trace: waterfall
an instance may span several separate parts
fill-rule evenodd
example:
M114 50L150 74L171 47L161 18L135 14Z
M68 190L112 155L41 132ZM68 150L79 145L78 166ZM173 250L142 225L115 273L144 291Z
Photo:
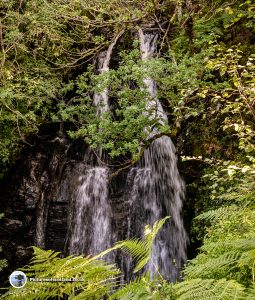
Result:
M166 136L162 136L154 141L144 152L143 156L138 164L129 170L127 176L124 171L121 178L116 178L116 191L112 192L113 184L109 182L110 169L92 156L86 145L82 148L81 144L57 138L52 142L52 155L49 160L46 154L45 163L45 172L34 172L36 177L33 182L39 181L37 206L36 245L40 247L47 247L49 241L47 230L52 222L49 222L49 218L55 215L52 209L55 205L68 205L67 213L66 231L61 233L65 237L65 246L66 254L83 255L94 255L112 246L115 241L130 238L141 237L145 225L153 223L167 215L172 218L159 233L154 243L152 257L145 269L149 271L152 278L159 271L164 277L175 282L179 277L179 271L186 259L186 246L187 238L181 217L182 203L185 192L185 187L177 168L177 160L175 148L170 138ZM157 88L153 79L145 75L143 88L148 91L147 114L152 118L160 119L161 124L167 123L167 117L160 102L157 98ZM145 33L139 29L140 48L142 60L146 61L153 57L156 50L157 35ZM130 280L134 262L126 255L119 252L108 257L111 262L115 260L125 273L125 280ZM99 117L104 113L110 111L108 89L104 88L102 92L94 94L93 101ZM101 74L108 71L113 49L121 32L114 40L106 51L99 54L97 62L98 73ZM159 132L157 128L152 128L148 137L152 137ZM101 150L98 149L97 157L101 158ZM61 218L59 218L56 225L61 224ZM55 225L56 233L59 228Z
M99 116L105 112L109 111L108 93L108 89L106 87L100 94L94 93L93 102L93 103L97 110L97 113ZM113 48L112 44L106 51L102 51L98 56L97 61L98 59L97 64L98 64L97 69L100 74L102 74L108 71L109 69L109 64L111 55Z
M163 125L167 121L167 117L163 109L161 104L157 98L157 90L155 81L153 79L149 77L150 78L144 78L143 81L147 90L148 91L151 98L152 99L148 99L147 108L147 110L150 110L150 117L153 118L157 118L159 119L161 124ZM142 30L140 28L138 31L140 45L141 59L144 61L148 60L153 57L153 55L156 49L156 43L158 36L157 34L144 34ZM154 131L154 132L157 131L156 127Z
M94 255L102 251L111 246L110 241L111 234L110 223L111 210L108 201L108 168L94 167L96 168L85 169L83 174L78 179L80 184L74 192L74 197L73 201L74 209L74 217L73 221L69 247L69 252L73 254L80 254L84 253Z
M179 272L186 259L186 250L187 236L184 227L181 215L182 203L185 193L185 186L178 171L177 164L177 158L175 152L175 148L170 138L166 136L162 136L154 141L149 148L145 150L142 158L137 167L131 169L128 175L127 186L127 199L130 208L129 221L129 231L128 236L131 237L138 234L137 231L143 229L146 224L152 225L155 221L167 215L171 217L170 222L161 231L158 235L153 246L153 251L151 259L146 268L150 273L152 278L158 272L171 281L176 281L179 276ZM166 121L167 117L157 97L156 83L150 78L144 78L144 83L150 95L147 108L155 110L151 117L159 117L162 121ZM155 51L157 36L153 34L147 34L139 29L139 35L141 55L143 60L150 59ZM157 129L154 129L152 133L157 133Z
M108 178L109 171L108 167L90 167L86 166L81 172L79 176L78 185L75 189L73 197L72 216L70 223L71 229L69 239L69 254L87 254L94 255L108 248L112 245L111 214L111 209L108 198ZM97 67L99 74L106 73L109 69L109 65L113 49L119 37L123 33L119 33L106 51L101 52L98 56ZM93 102L97 110L99 116L108 111L109 111L108 90L106 87L100 94L94 93ZM101 149L97 149L99 159L102 155Z
M97 60L97 69L100 75L101 74L105 73L109 70L109 66L112 54L113 49L117 42L119 38L123 33L123 31L121 31L115 38L108 48L108 49L99 53ZM109 102L108 89L107 87L99 94L95 93L93 99L93 103L97 109L97 113L99 116L106 112L110 110L109 107Z

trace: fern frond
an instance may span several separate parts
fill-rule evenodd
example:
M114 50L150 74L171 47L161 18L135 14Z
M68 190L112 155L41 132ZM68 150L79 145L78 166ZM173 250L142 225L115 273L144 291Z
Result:
M40 282L28 281L25 287L21 289L17 289L11 288L3 297L3 299L17 299L22 300L55 298L56 296L61 297L68 295L70 299L100 299L106 295L108 295L110 291L118 285L119 271L114 265L109 265L102 260L98 260L89 257L85 258L80 256L76 257L71 256L64 258L58 258L59 253L49 250L47 251L34 247L34 257L30 266L23 268L23 270L29 278L37 278ZM47 281L52 278L54 281Z
M151 227L147 225L145 226L144 235L144 239L142 240L138 239L134 240L121 241L116 244L116 248L119 248L128 253L132 255L138 262L135 268L134 273L138 272L140 270L146 265L150 258L152 253L152 246L154 241L157 234L164 224L170 217L166 217L163 219L155 222L152 228Z
M240 251L246 251L250 250L255 249L255 239L254 238L250 239L235 239L231 240L229 239L222 241L206 243L199 249L205 252L213 252L215 251L220 252L233 250Z
M246 300L254 300L255 298L255 286L253 282L253 287L252 287L248 289L247 288L247 293Z
M223 278L224 272L224 268L230 269L231 267L232 266L238 262L241 255L239 252L227 252L215 258L211 258L204 254L200 254L195 260L193 260L191 264L187 266L185 272L189 278L197 278L195 277L209 278L214 275L220 273L221 273Z
M136 267L134 271L135 273L142 269L146 265L150 258L152 253L152 246L157 234L162 227L165 223L170 217L169 216L165 217L165 218L155 222L153 226L151 227L148 225L145 226L144 235L144 239L131 239L118 242L111 248L104 251L96 256L94 258L101 258L110 252L114 250L119 249L133 256L137 261Z
M125 285L110 297L111 300L115 299L124 300L147 300L151 299L156 300L172 300L176 299L174 289L174 284L169 283L160 277L151 281L149 271L141 277L137 278L133 281Z
M146 295L148 298L149 294L147 287L149 282L150 284L150 278L148 272L141 277L138 277L128 284L125 285L115 293L112 295L110 299L133 300L137 299L137 300L141 299L142 295Z
M242 254L239 260L239 265L242 266L249 266L249 267L254 269L255 261L255 249L251 250L250 250L243 253Z
M214 222L222 218L222 217L228 215L231 211L231 213L234 212L239 209L237 206L233 205L229 206L227 206L221 207L217 209L208 211L199 215L194 219L199 220L204 220L212 222L214 221Z
M28 281L25 287L21 289L10 288L8 292L3 295L3 299L14 300L14 299L23 300L59 298L68 296L68 299L89 299L98 300L104 297L110 297L110 293L118 287L119 283L119 270L113 265L108 264L100 258L116 249L120 249L134 256L138 263L135 270L136 272L145 266L149 259L152 251L152 245L158 232L169 217L167 217L162 220L156 221L153 227L145 226L144 239L122 241L118 243L113 247L93 257L71 256L63 258L58 257L60 253L49 250L46 251L33 246L34 255L29 266L22 269L30 278L38 278L41 282ZM78 281L68 282L70 281L61 281L62 278L66 279L73 278ZM56 279L52 282L47 280L51 278ZM143 294L139 294L139 298L135 298L140 300ZM134 284L140 285L137 280Z
M187 280L174 286L178 300L246 300L246 294L245 289L242 285L237 282L233 280L219 279L221 280L208 279L204 279L196 278L198 279Z

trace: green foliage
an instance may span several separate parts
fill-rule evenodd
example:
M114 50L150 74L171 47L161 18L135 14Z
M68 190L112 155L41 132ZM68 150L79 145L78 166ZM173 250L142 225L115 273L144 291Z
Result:
M0 156L1 176L19 156L21 148L30 141L31 135L36 134L42 124L59 121L58 108L63 119L69 122L78 114L78 131L69 135L73 137L82 136L93 146L100 144L104 140L110 141L104 147L113 157L124 154L136 154L141 141L145 140L145 135L141 127L150 123L141 112L145 110L144 102L138 100L145 97L144 93L128 88L122 90L115 88L123 102L116 111L116 117L119 121L106 115L102 122L91 118L91 102L83 99L72 99L68 105L67 93L71 91L79 93L83 88L72 85L72 78L79 85L82 79L77 79L77 75L86 70L88 61L92 60L99 52L107 47L116 34L124 28L128 30L143 21L152 22L157 11L170 11L175 7L169 6L166 2L132 0L123 6L121 1L103 1L97 0L92 2L52 0L54 1L35 0L21 1L12 0L0 2L0 38L1 42L0 49L0 121L1 131ZM111 84L122 71L124 77L124 66L121 71L112 74ZM122 79L124 84L133 77L129 74L129 78ZM112 128L112 133L107 132L108 128ZM127 99L136 103L126 103ZM117 142L121 132L123 137ZM64 112L62 106L68 106ZM81 119L81 113L85 115ZM122 82L117 80L117 84Z
M166 282L161 277L153 280L150 279L148 274L145 275L124 286L118 291L112 295L110 299L118 299L122 300L135 299L142 299L147 300L151 299L156 300L200 300L204 299L213 300L221 299L230 300L234 299L239 300L251 299L254 295L254 288L247 289L239 283L233 280L219 279L220 280L210 279L202 279L200 278L185 280L183 282L174 284Z
M39 282L36 282L29 280L24 288L20 289L11 288L3 297L3 299L49 299L53 297L58 297L59 299L65 295L69 295L69 299L99 299L108 294L111 289L116 283L117 277L119 272L114 265L108 265L102 260L97 260L94 258L78 256L74 257L69 256L65 258L60 258L58 252L54 252L51 250L45 251L33 246L34 256L29 266L22 269L28 277L33 278ZM74 280L69 282L61 281L62 278ZM57 282L50 282L51 277Z
M143 81L144 76L154 78L156 69L161 72L162 62L156 60L151 62L142 62L139 57L140 52L136 49L128 53L125 51L120 54L122 59L118 68L107 72L103 74L95 75L91 74L91 69L86 73L80 76L76 82L79 96L76 97L66 105L62 102L60 106L60 118L71 121L79 128L74 131L69 131L69 135L73 138L83 137L88 144L93 148L100 147L105 150L113 157L124 155L131 155L135 158L139 153L140 146L147 146L148 139L154 127L157 127L161 134L169 132L169 128L165 121L157 114L157 106L152 104L148 110L148 101L152 100ZM111 112L106 112L99 116L97 116L95 107L93 109L93 93L99 94L103 92L107 87L109 96L115 99Z
M169 217L156 221L152 227L148 226L145 227L144 240L129 240L118 242L116 245L93 257L71 256L63 258L59 257L60 252L55 252L51 250L46 251L33 246L34 255L30 265L22 269L30 279L24 288L20 289L10 288L8 292L4 294L3 299L50 299L53 297L61 298L68 295L68 299L101 299L106 296L108 299L115 289L119 286L120 272L115 266L105 262L101 258L110 252L117 249L121 249L133 255L137 262L135 273L144 267L150 258L152 250L152 244L158 232ZM70 281L64 281L61 279L70 279ZM39 282L31 280L33 278ZM53 282L49 279L53 278Z
M123 250L125 252L132 255L136 260L138 262L134 270L134 274L135 273L141 270L148 262L152 254L152 246L154 241L157 234L164 224L169 218L170 217L165 217L164 219L155 222L152 228L148 225L145 226L144 235L144 239L142 240L133 239L125 241L121 241L116 244L114 248L114 249L118 249L119 248Z
M191 134L191 139L198 137L196 144L200 143L202 147L199 153L193 153L196 155L204 155L213 153L220 150L225 155L230 156L234 150L238 149L247 152L254 153L254 120L255 114L253 105L254 101L254 54L250 54L249 58L236 46L231 48L211 44L207 50L201 49L200 54L188 55L184 55L173 69L177 70L170 84L164 84L170 80L164 79L162 88L163 93L168 97L174 107L174 111L177 126L186 126L187 121L192 123L187 129ZM196 132L199 131L201 135Z
M254 131L253 133L254 125L254 120L255 114L253 105L255 97L255 81L254 77L255 73L255 69L254 60L255 54L251 54L251 56L245 59L243 52L236 47L225 50L220 47L217 50L218 52L215 58L208 61L207 68L219 71L221 77L225 83L225 87L217 90L212 94L211 94L213 102L217 102L221 107L221 113L225 118L223 122L223 130L227 131L229 134L236 135L239 141L239 148L247 152L251 152L254 151ZM207 90L206 94L210 92Z
M186 137L185 142L185 148L191 149L189 155L209 157L213 154L215 158L232 158L238 151L254 152L254 118L255 114L254 107L254 42L253 38L254 32L254 5L252 1L234 1L228 3L224 1L194 1L192 10L188 12L183 11L180 28L176 23L175 29L171 34L171 49L168 56L164 53L165 62L164 64L165 76L161 74L157 81L161 98L168 100L177 134L181 134Z
M114 294L112 295L110 299L131 300L147 300L151 299L156 300L171 300L178 299L175 296L174 286L168 283L162 278L156 278L151 281L150 275L147 273L142 276L129 283L124 286Z
M66 97L66 90L62 86L70 85L69 79L78 76L75 69L85 64L108 45L111 40L123 27L127 27L149 15L157 9L158 5L153 5L152 1L141 2L136 0L129 1L128 5L123 6L119 0L113 1L98 1L90 2L53 0L55 1L34 0L22 1L11 0L0 2L0 124L1 128L0 135L0 157L1 177L6 170L19 156L21 148L29 142L31 135L36 134L41 125L52 121L50 117L56 115L57 103ZM127 151L133 151L134 145L127 146ZM139 112L129 112L136 116ZM101 126L108 126L106 122Z
M200 252L186 267L184 283L168 284L159 276L151 280L146 274L125 286L111 297L118 299L254 299L254 263L255 259L254 230L255 213L254 209L255 187L254 147L255 115L254 109L255 93L254 37L255 7L253 1L155 1L130 0L124 5L120 0L94 1L29 0L25 1L0 1L0 158L1 176L12 162L16 160L23 146L42 124L63 121L69 125L69 135L73 138L83 137L94 149L99 146L114 158L122 155L126 159L138 160L140 149L149 146L148 137L153 127L158 127L160 134L169 134L170 128L155 115L155 107L148 108L149 96L142 79L150 77L156 81L158 88L158 98L165 104L164 108L171 117L171 134L185 140L184 154L199 156L208 164L198 189L195 210L197 216L193 224L193 234L199 235L203 242ZM135 271L141 270L149 260L152 243L156 233L163 224L159 222L152 228L147 228L144 240L120 241L116 246L93 258L73 257L59 258L56 253L35 249L35 259L26 271L39 278L71 276L83 277L84 281L73 283L28 283L25 289L11 289L4 297L29 299L68 295L72 298L97 299L112 295L119 271L113 266L109 266L99 259L113 249L121 249L135 257L137 264ZM157 26L162 34L159 39L157 56L147 62L141 62L136 40L133 45L124 37L118 48L128 47L132 51L122 51L116 67L105 74L95 75L93 68L86 65L96 54L106 48L118 32L125 28L127 32L142 24ZM103 92L108 87L112 110L98 117L92 103L93 94Z
M245 163L226 161L213 161L207 160L207 162L213 163L205 172L203 180L204 186L200 190L207 190L207 194L209 199L202 196L201 200L204 201L204 207L201 214L195 218L195 228L206 228L206 232L200 252L188 265L185 270L186 280L199 278L206 279L221 279L234 280L246 287L253 287L254 283L254 277L255 247L254 238L255 234L254 227L255 210L254 209L255 189L254 185L255 173L254 158L249 156ZM200 192L205 195L204 191Z
M175 89L180 100L175 104L176 126L184 130L184 134L187 138L185 148L191 149L189 155L200 156L199 159L208 165L201 180L192 185L197 189L194 209L197 216L193 222L192 229L192 235L201 240L202 245L197 256L186 265L184 282L180 284L187 288L183 299L218 299L215 297L230 299L252 299L254 295L254 221L255 217L254 204L255 195L254 138L255 123L254 104L254 42L252 37L254 33L254 3L250 1L236 1L229 3L223 1L199 2L200 8L199 12L193 15L193 32L191 42L180 46L180 41L184 40L183 35L176 36L173 46L177 69L188 69L187 73L192 74L189 86L181 87L181 80L178 80ZM224 294L225 289L219 285L232 286L233 294ZM196 279L198 283L197 295L195 284ZM210 281L212 294L209 287L205 288ZM191 59L198 57L197 63ZM235 288L240 292L235 296ZM187 56L191 61L190 65Z
M178 134L180 130L188 132L194 154L223 152L229 156L233 146L251 152L253 148L254 112L252 105L254 98L254 72L252 40L248 31L246 46L237 42L238 32L231 40L228 36L241 24L243 29L251 29L254 22L254 5L249 1L237 1L227 4L221 1L194 3L194 10L186 9L183 1L143 1L133 0L123 7L119 1L98 1L91 3L76 1L45 1L37 0L19 3L15 1L1 1L1 76L0 97L1 113L0 118L1 132L0 159L2 163L2 169L17 158L23 144L29 141L29 137L37 132L41 124L62 120L74 123L76 130L71 129L69 133L72 138L83 137L94 148L100 146L113 157L124 155L137 159L140 147L147 147L150 128L157 125L162 133L169 134L170 129L154 117L155 108L145 114L146 106L149 96L145 89L142 80L146 75L157 81L159 98L168 104L167 110L175 127L171 135ZM90 70L81 76L77 77L81 69L75 72L75 68L80 68L108 45L115 35L124 28L128 30L143 21L160 23L159 16L169 24L167 28L159 27L164 34L159 40L159 50L158 57L146 63L140 61L136 42L131 53L124 52L118 67L103 75L94 75ZM113 101L112 114L106 114L101 118L95 118L91 100L93 92L101 93L106 87L110 87L109 94ZM68 100L70 94L75 94L74 98Z
M186 280L182 283L176 284L178 285L174 288L178 291L176 292L177 298L175 299L182 300L214 300L219 299L230 300L235 299L242 300L246 299L247 295L244 290L245 290L243 286L232 280L228 281L225 279L217 280L209 279L205 280L198 278L191 280Z
M254 158L247 157L246 163L227 161L206 160L209 166L205 171L205 174L199 191L202 203L202 207L198 206L201 213L195 218L193 226L195 234L199 232L204 231L203 244L198 255L188 263L184 271L185 275L184 283L176 284L177 294L180 299L252 299L254 296L254 265L255 259L254 220L255 216L254 205L255 194L254 183L255 170L254 165Z
M28 0L25 6L22 2L19 7L16 1L1 1L0 38L1 42L0 57L0 124L1 128L0 135L0 157L1 173L17 158L22 147L27 142L30 135L37 132L39 126L48 119L49 113L58 94L58 90L60 83L56 73L52 71L50 64L47 61L47 54L38 53L39 48L47 52L52 47L44 43L45 39L38 28L41 24L37 19L43 10L46 24L51 17L47 9L42 9L43 1L37 1L38 8L34 10L31 6L32 2ZM41 28L46 36L47 31Z

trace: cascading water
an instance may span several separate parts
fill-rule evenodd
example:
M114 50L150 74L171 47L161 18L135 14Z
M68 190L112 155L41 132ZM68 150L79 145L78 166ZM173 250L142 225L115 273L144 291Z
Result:
M113 49L117 42L119 38L123 33L123 31L121 31L115 38L113 42L112 42L107 50L100 53L98 57L98 64L97 69L99 73L100 74L107 73L105 72L109 71L109 66L112 54ZM109 103L108 88L106 88L99 94L95 93L94 96L93 102L95 106L97 109L97 113L99 116L103 113L109 111Z
M94 255L110 247L112 242L111 231L111 208L108 202L108 177L109 169L106 167L88 167L86 166L79 176L79 182L74 194L72 220L70 223L72 230L70 230L69 245L69 254L82 254L84 253ZM119 34L106 51L101 52L98 57L98 72L102 74L108 71L113 48L119 38ZM93 102L97 110L99 116L108 111L109 111L108 92L106 87L100 94L94 94ZM98 151L99 160L102 154L100 149Z
M155 81L151 78L150 77L148 78L144 78L143 81L149 94L151 98L151 99L148 100L147 106L147 110L150 110L150 117L153 118L157 118L161 124L162 123L167 122L167 117L163 109L161 104L157 98L157 90ZM139 36L140 47L141 57L143 61L145 61L153 57L153 55L156 49L156 43L158 36L157 34L144 34L142 30L140 28L138 32ZM153 132L157 131L156 127Z
M108 93L108 89L106 87L100 94L96 93L94 95L93 99L93 103L97 110L97 113L99 116L103 114L102 113L109 111ZM103 51L99 54L98 59L98 64L97 69L100 75L101 74L107 72L109 69L109 64L113 47L113 43L107 51Z
M79 185L77 189L74 193L74 209L73 222L69 246L69 252L73 254L80 254L85 253L94 255L102 251L111 246L111 231L110 224L111 210L108 201L108 168L97 167L95 168L85 169L83 175L79 176Z
M175 148L170 138L166 136L162 136L154 141L150 147L144 153L143 157L136 168L132 168L128 174L127 187L130 191L127 196L130 207L129 222L129 237L137 234L138 229L142 230L146 224L152 225L155 221L167 215L171 217L169 224L159 233L153 246L153 251L151 259L146 268L150 273L152 278L158 272L171 281L176 281L179 276L179 271L186 259L186 249L187 237L181 216L182 202L185 192L185 186L179 174L177 166L177 160L175 152ZM160 103L156 97L157 93L155 82L150 78L145 78L144 83L150 95L147 108L156 110L151 116L159 118L162 123L168 119ZM139 30L139 35L141 55L143 60L149 59L155 53L157 36L153 34L146 34ZM152 130L150 137L158 133L156 128Z

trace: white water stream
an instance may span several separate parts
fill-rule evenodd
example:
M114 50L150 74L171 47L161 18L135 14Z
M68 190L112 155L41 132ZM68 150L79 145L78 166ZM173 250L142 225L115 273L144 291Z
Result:
M171 217L169 224L160 232L154 244L152 257L146 268L150 271L151 278L159 272L165 277L172 281L176 281L179 276L179 272L183 264L186 260L186 252L187 236L185 231L181 214L182 208L182 204L185 194L185 186L180 176L177 166L177 160L175 148L169 136L163 136L154 141L149 148L145 150L143 157L138 166L130 170L128 177L129 186L131 186L131 191L129 192L128 199L130 206L129 237L138 230L137 226L142 229L147 223L151 225L156 221L167 215ZM150 95L150 100L148 100L148 109L152 109L156 111L149 116L153 118L159 117L162 122L167 121L167 117L157 97L157 90L156 85L152 78L145 78L144 82ZM146 60L152 58L156 48L157 35L153 34L146 34L140 28L139 33L140 48L142 60ZM154 128L152 134L158 133L157 128Z
M95 255L111 246L112 239L111 222L111 209L108 198L108 187L109 169L106 167L95 167L91 168L85 168L79 179L79 184L74 196L73 217L72 223L73 227L71 233L69 244L69 253L74 254L80 254L87 253L91 255ZM106 51L101 52L98 57L98 71L100 74L108 72L113 49L120 35L118 35ZM109 103L108 90L106 87L100 94L94 93L93 103L97 109L97 113L99 116L108 111L109 111ZM100 148L97 155L101 156L102 152Z
M111 209L108 203L108 169L97 167L85 170L83 175L79 179L79 185L74 196L74 221L70 239L69 250L71 254L77 254L88 253L92 255L98 254L100 252L111 246L111 229L110 225Z

